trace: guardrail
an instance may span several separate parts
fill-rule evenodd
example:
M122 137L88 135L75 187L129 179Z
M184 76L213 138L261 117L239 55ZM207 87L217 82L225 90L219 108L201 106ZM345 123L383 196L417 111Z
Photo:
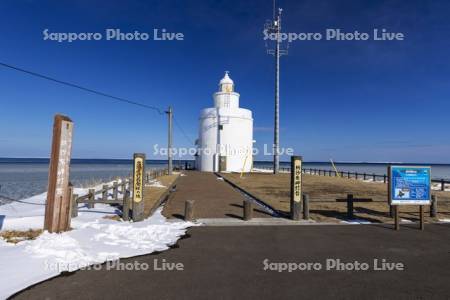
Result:
M379 180L385 183L389 182L388 181L388 176L385 174L382 175L373 173L362 173L346 171L340 171L336 172L335 170L322 169L308 168L303 168L302 171L303 174L307 174L314 175L335 177L339 176L343 178L354 179L360 179L365 180L372 179L372 181L377 181ZM431 182L440 184L440 190L445 192L446 184L450 185L450 180L440 179L432 179ZM280 172L290 173L290 167L280 167ZM258 169L273 170L272 168L268 167L258 167Z

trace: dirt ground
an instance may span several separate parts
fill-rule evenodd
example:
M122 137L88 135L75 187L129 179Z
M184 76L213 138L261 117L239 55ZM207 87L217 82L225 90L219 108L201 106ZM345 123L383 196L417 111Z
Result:
M148 183L145 187L144 198L145 203L144 210L145 215L149 215L152 209L156 203L166 191L169 186L176 180L179 175L179 173L174 172L173 175L166 175L156 178L156 183L160 183L164 187L148 185Z
M389 215L389 206L387 202L387 185L382 182L365 182L360 180L304 174L303 179L303 192L310 196L310 218L316 221L331 222L339 222L347 219L345 202L336 202L335 199L344 199L349 194L353 194L355 198L370 198L375 202L362 202L354 204L355 218L362 219L372 222L393 223ZM246 174L241 179L240 174L230 173L232 174L221 174L226 178L278 210L287 213L290 209L290 174L280 174L258 173ZM450 219L450 192L432 191L438 198L438 218L429 218L429 206L425 206L425 221L429 222L441 219ZM401 206L400 211L400 217L405 220L417 221L419 217L419 206Z

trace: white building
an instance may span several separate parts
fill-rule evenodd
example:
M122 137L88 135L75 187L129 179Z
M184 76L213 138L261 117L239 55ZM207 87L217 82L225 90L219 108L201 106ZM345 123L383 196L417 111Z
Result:
M202 110L200 116L199 139L197 140L198 154L196 158L196 165L198 170L210 172L220 171L225 172L248 172L252 169L253 125L252 113L250 110L239 108L239 99L240 95L234 91L234 83L228 75L227 71L219 83L219 91L213 94L214 104L214 108L207 108Z

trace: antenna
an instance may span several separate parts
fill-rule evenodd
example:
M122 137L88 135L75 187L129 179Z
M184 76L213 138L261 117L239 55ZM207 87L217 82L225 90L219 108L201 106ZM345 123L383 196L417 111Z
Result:
M274 42L269 47L270 42L268 43L266 39L266 44L267 54L275 56L275 102L274 125L274 133L273 156L273 173L275 174L279 173L279 104L279 88L280 66L280 56L288 54L288 45L283 49L282 45L281 36L281 15L283 10L280 8L278 8L278 12L276 16L276 7L275 0L273 0L273 20L267 20L264 26L264 32L270 36L269 40Z

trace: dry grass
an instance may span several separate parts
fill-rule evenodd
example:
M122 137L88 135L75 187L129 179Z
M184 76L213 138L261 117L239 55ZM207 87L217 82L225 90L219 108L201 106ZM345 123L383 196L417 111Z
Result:
M27 231L17 231L13 230L9 231L4 231L0 232L0 237L4 238L7 242L12 243L17 243L21 241L28 240L32 240L39 236L43 231L44 230L33 230L31 229Z
M355 213L355 217L373 222L393 222L389 215L389 207L387 203L387 185L381 182L365 182L361 180L311 175L303 175L303 176L303 192L309 194L310 198L310 215L312 219L317 221L338 222L346 218L346 203L335 202L336 199L346 198L346 194L353 194L355 198L371 198L374 202L354 203ZM225 177L262 200L276 209L285 212L289 212L290 208L290 174L282 174L252 173L240 178L240 174L223 174ZM433 194L437 195L439 200L438 204L439 212L438 219L450 218L450 192L433 191ZM402 219L418 220L419 216L419 206L402 206L400 210L400 215ZM429 217L429 208L425 207L425 215ZM426 221L436 221L436 220L426 217Z

